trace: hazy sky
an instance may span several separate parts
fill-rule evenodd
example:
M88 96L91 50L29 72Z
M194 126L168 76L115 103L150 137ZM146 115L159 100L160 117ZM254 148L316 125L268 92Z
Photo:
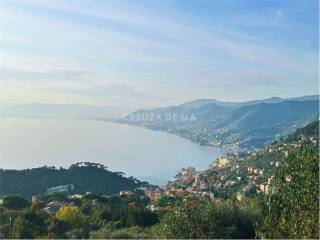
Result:
M188 1L184 0L112 1L75 0L33 1L0 0L0 81L1 85L0 104L49 103L74 103L125 107L140 107L166 105L198 98L215 98L221 100L244 100L274 96L287 97L314 94L318 93L318 1L300 0L235 1L227 0Z

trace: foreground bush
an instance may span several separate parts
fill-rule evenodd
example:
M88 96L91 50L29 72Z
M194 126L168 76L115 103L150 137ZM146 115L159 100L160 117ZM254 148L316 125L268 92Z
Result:
M242 207L241 204L232 201L224 203L213 203L209 200L204 198L199 198L187 197L175 206L174 210L167 213L160 222L153 230L154 238L178 238L189 239L228 238L255 238L255 227L260 218L260 214L257 208L247 204L246 207Z

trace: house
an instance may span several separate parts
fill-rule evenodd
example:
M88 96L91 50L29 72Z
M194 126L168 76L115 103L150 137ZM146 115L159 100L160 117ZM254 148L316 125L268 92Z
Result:
M151 211L155 211L160 210L160 208L152 204L153 205L148 205L147 208L148 209Z
M183 185L188 185L192 183L195 179L195 177L193 176L189 176L182 178L182 180L181 180Z
M237 192L236 194L236 198L238 201L242 201L244 197L244 194L241 192Z
M61 207L67 205L67 202L63 201L51 201L53 202L49 202L43 210L50 214L54 214L58 212L60 208Z
M254 167L250 166L247 168L247 172L249 173L253 173L254 169Z
M230 160L226 157L222 157L218 159L217 162L217 166L220 167L220 168L225 166L229 164L230 162Z
M202 192L201 194L204 198L205 196L208 197L213 201L215 200L214 194L211 192Z
M149 194L149 197L151 201L157 201L161 198L163 194L160 192L156 192L158 191L154 192L150 192Z
M260 187L260 191L266 194L269 194L269 186L271 185L267 184L260 184L259 189Z
M213 189L218 189L222 187L222 183L221 182L217 182L212 184Z
M287 182L291 182L291 179L292 177L288 175L285 177L285 181Z
M123 190L119 192L119 195L120 197L125 196L126 197L131 195L135 193L131 192L133 191Z
M66 184L68 185L63 185L57 186L55 187L47 188L45 192L45 196L50 195L54 193L62 193L66 192L71 191L74 189L74 185L72 184Z
M176 196L181 195L183 194L183 190L181 189L171 189L168 193L168 195L172 196Z
M245 185L242 190L245 194L246 193L253 191L255 188L255 184L253 182L249 182L246 186Z
M84 196L79 194L75 194L68 197L71 199L82 199L83 197Z
M186 168L182 168L180 172L180 174L182 177L189 176L190 176L194 175L196 171L194 167L190 167Z
M40 203L41 199L40 195L34 195L36 196L32 196L32 203L35 204Z
M200 186L200 190L205 190L209 189L209 185L206 183L201 183Z
M225 186L231 186L235 185L236 182L233 180L227 180L225 184Z
M91 204L92 207L96 207L100 205L99 201L96 199L92 199L90 204Z

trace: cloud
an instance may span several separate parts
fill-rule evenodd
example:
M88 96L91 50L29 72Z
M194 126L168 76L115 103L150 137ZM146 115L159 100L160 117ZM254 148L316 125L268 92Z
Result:
M311 83L316 81L317 58L318 52L310 47L305 47L310 41L317 42L313 32L299 35L300 30L294 26L303 26L302 30L312 28L306 22L294 20L292 13L298 14L300 10L295 4L270 4L255 7L253 3L241 7L241 1L231 5L212 1L197 2L193 8L175 2L125 1L49 1L32 0L20 1L2 1L0 20L2 24L0 41L2 48L0 67L1 76L0 81L16 86L40 89L58 94L66 94L91 97L95 99L108 97L126 99L129 105L131 99L139 100L146 99L163 102L167 99L178 98L182 95L191 98L202 95L203 89L218 86L227 93L231 85L256 86L261 92L262 86L276 85L286 92L285 85L297 86L302 85L301 79L307 79L307 85L311 89ZM211 89L216 95L218 90ZM298 42L297 35L301 38Z

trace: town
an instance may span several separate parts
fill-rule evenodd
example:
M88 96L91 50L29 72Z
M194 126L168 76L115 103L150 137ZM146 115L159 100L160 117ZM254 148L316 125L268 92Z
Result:
M161 209L158 203L162 197L178 197L190 195L205 197L214 202L234 198L238 201L242 201L245 197L253 197L257 195L263 195L270 194L272 190L271 184L274 177L273 172L285 161L289 154L289 151L294 151L299 148L304 141L308 141L312 146L317 146L318 142L317 138L313 136L306 136L300 133L298 141L291 142L289 141L275 142L263 151L244 151L226 154L217 159L204 171L198 171L193 167L187 167L180 170L176 175L173 180L168 181L164 186L158 186L149 184L137 188L132 191L126 189L119 191L119 197L127 197L133 195L138 195L149 200L148 209L152 211ZM57 193L67 194L74 189L74 184L69 184L48 188L42 196L48 196ZM67 205L67 202L52 201L46 204L42 209L51 214L56 213L60 207ZM84 194L72 194L67 196L70 200L68 204L73 204L73 200L83 198ZM41 198L40 194L32 197L32 203L39 203ZM98 203L97 199L92 199L92 207ZM285 180L290 181L289 177ZM87 195L92 193L86 192Z

